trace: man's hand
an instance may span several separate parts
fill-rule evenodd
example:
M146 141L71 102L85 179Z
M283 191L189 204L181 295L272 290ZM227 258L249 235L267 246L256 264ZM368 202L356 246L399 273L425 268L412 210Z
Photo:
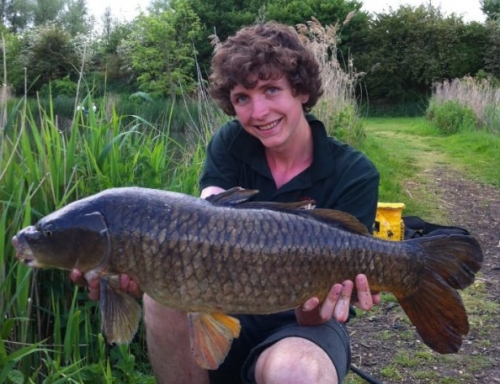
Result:
M94 279L89 282L87 282L82 271L75 269L70 272L70 279L76 284L81 287L86 286L88 290L88 295L91 300L99 300L100 296L100 283L99 278ZM121 274L119 277L120 285L120 289L124 291L137 298L141 297L143 293L135 281L132 280L129 276L125 274Z
M354 286L354 282L347 280L340 284L335 284L330 290L327 296L321 306L318 298L314 297L308 300L300 307L295 310L297 321L300 325L317 325L322 324L328 321L333 317L340 322L344 322L348 319L352 293ZM364 310L370 310L374 304L380 303L380 293L372 294L370 291L368 281L365 275L360 274L356 276L355 282L358 300L354 305Z

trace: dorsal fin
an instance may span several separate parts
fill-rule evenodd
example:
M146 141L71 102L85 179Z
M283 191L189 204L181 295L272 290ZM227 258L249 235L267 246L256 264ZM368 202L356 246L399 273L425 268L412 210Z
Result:
M369 235L369 232L365 226L351 214L341 211L323 208L314 208L315 201L310 200L288 203L263 201L246 201L250 198L258 193L258 190L252 190L239 187L235 187L218 194L209 196L205 199L215 205L222 206L229 206L234 208L247 209L264 209L294 214L319 221L353 233L364 235Z
M214 205L221 206L228 206L236 208L251 209L267 209L277 211L285 211L289 212L298 209L310 209L314 207L314 201L310 200L288 203L264 201L246 201L259 192L259 190L246 189L239 187L235 187L221 193L208 196L206 200Z
M304 210L297 210L295 213L301 216L311 218L350 232L362 235L371 235L366 227L366 226L355 217L349 213L337 210L322 208L316 208L318 209Z
M246 189L239 187L235 187L226 191L216 194L209 196L205 199L214 205L221 206L236 206L246 201L250 198L260 192L257 190Z

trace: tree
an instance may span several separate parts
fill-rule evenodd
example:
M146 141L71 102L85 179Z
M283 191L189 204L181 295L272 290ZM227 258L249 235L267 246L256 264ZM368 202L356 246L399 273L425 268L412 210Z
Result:
M250 0L246 1L236 0L226 0L222 1L216 0L186 0L189 5L199 18L201 30L198 37L194 42L197 53L197 57L198 63L204 72L208 72L213 51L209 36L216 34L220 40L225 40L228 36L232 35L243 26L253 24L259 16L259 12L264 9L267 0Z
M487 28L488 48L485 52L485 71L493 75L498 79L500 79L500 25L496 22L491 21L487 23Z
M486 15L489 21L490 20L500 20L500 0L481 0L480 5L481 3L481 9Z
M3 0L1 4L2 20L4 26L8 27L11 31L15 33L19 32L23 30L31 23L33 19L36 6L34 0Z
M63 30L60 26L54 25L44 25L24 33L22 40L23 43L21 53L16 61L16 65L27 69L27 77L31 92L38 91L43 85L47 84L51 81L69 76L75 78L77 77L83 58L79 53L69 33Z
M361 10L362 3L356 0L274 0L267 5L264 15L266 20L273 20L287 24L292 26L310 21L312 17L318 20L323 26L334 25L338 24L340 26L338 30L339 43L337 52L340 64L347 62L349 54L354 47L364 38L368 30L369 17L367 13ZM353 17L344 25L343 23L351 12L354 12Z
M166 95L173 96L184 91L188 92L194 88L196 83L193 77L195 61L194 56L193 42L200 32L200 23L198 18L186 1L182 0L171 1L169 6L164 9L153 9L149 16L141 14L137 19L127 47L134 69L139 75L137 79L141 90L158 95Z
M69 32L71 36L75 36L79 34L87 35L91 33L92 18L89 14L86 2L86 0L65 0L65 4L58 18L64 29Z
M130 40L136 21L126 22L118 21L112 17L111 9L107 8L102 16L103 26L99 47L95 55L92 60L96 69L105 74L107 79L114 82L118 82L122 85L127 84L135 79L134 73L132 67L132 60L130 56L130 44L126 42Z
M35 0L36 6L34 12L34 26L40 26L45 24L56 20L63 9L64 5L64 0Z
M0 77L2 82L6 82L6 85L13 86L14 90L23 90L18 86L22 86L24 73L23 72L23 68L15 64L20 53L21 47L18 35L11 32L5 28L1 27L0 28L4 45L0 51L1 64L0 71ZM6 73L4 73L4 61L6 65Z
M351 11L359 11L361 7L361 2L353 0L249 0L244 2L240 0L227 0L223 1L211 0L187 0L199 18L202 26L200 37L195 43L198 54L198 60L201 67L204 71L208 71L212 54L209 36L215 34L222 41L243 27L259 21L265 21L274 20L291 26L309 21L313 16L324 25L334 24L338 21L342 22ZM368 15L362 12L358 12L354 19L342 31L346 51L351 37L367 26Z
M365 80L370 98L394 103L416 101L428 95L434 82L461 77L468 74L474 74L484 65L482 60L485 47L485 29L478 23L465 24L461 18L454 15L444 18L439 9L430 5L418 7L403 6L386 14L378 14L371 24L363 47L364 51L353 52L357 68L368 73Z

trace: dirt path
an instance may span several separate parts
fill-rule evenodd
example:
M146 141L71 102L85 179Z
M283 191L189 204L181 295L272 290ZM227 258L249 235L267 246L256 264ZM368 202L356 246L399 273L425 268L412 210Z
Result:
M500 253L500 190L467 179L466 175L456 170L444 154L435 151L430 140L423 137L412 136L405 132L386 131L378 128L370 133L386 140L396 140L411 146L411 156L419 160L420 170L418 176L406 182L404 187L409 199L418 198L424 193L432 198L433 217L422 218L444 224L457 225L468 229L480 241L484 254L483 266L475 283L462 294L469 316L470 330L458 354L440 355L432 351L422 343L400 307L388 297L377 310L360 316L350 323L353 352L353 364L385 383L500 383ZM365 381L352 373L348 378L347 383L361 383Z

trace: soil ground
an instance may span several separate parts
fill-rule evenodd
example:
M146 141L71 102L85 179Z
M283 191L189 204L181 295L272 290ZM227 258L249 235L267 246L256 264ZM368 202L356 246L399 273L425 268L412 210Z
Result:
M382 303L376 310L361 314L349 323L352 345L352 364L384 383L500 383L500 190L471 180L463 173L441 158L440 161L427 161L420 172L419 177L407 182L404 186L408 196L413 198L423 190L436 197L434 201L446 221L439 224L455 225L466 228L479 240L484 254L484 262L474 284L461 293L469 316L470 330L457 354L441 355L432 351L422 342L400 307L391 296L385 297ZM359 383L366 382L352 372L345 381L349 383ZM423 141L415 147L415 151L424 150L428 160L429 148L422 148Z

